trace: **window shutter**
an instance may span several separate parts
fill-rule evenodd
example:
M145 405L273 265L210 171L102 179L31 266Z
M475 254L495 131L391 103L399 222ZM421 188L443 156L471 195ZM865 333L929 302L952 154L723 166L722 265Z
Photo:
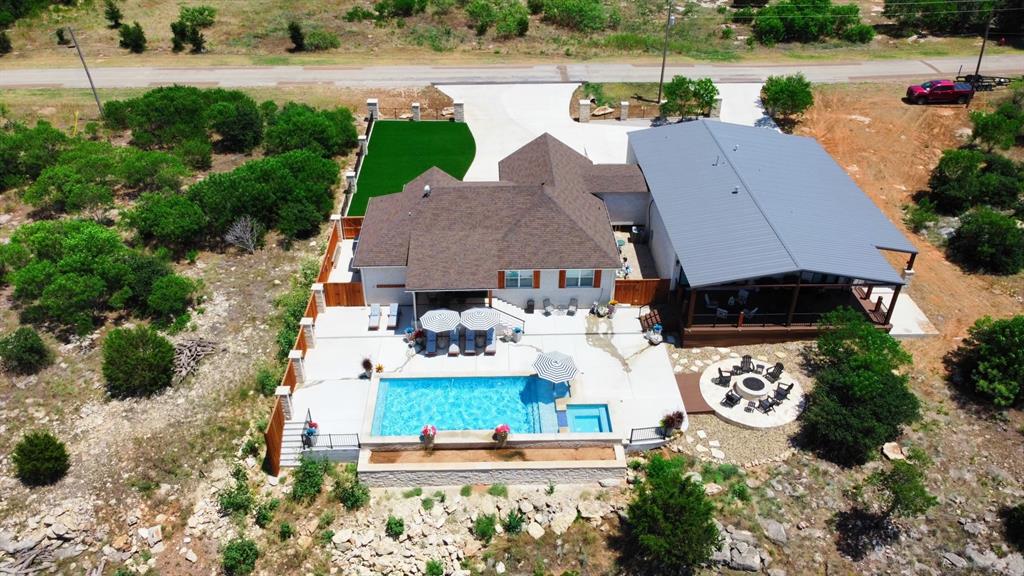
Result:
M535 288L539 288L540 286L541 274L539 270L534 270L533 273L533 287Z
M559 273L559 288L565 288L566 286L566 270L560 270Z
M505 287L505 272L503 271L498 271L498 289L504 289Z
M593 288L601 288L601 282L602 270L596 269L594 271L594 275Z

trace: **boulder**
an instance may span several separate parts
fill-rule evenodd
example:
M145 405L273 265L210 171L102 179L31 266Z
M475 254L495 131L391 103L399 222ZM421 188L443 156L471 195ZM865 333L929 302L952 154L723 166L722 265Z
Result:
M942 555L942 558L950 565L956 568L965 568L968 564L967 560L960 556L951 552L947 552Z
M896 442L886 442L882 448L882 453L890 460L905 460L906 457L901 446Z
M754 572L760 571L761 567L761 559L758 550L754 547L748 547L742 551L738 548L733 549L729 563L729 567L735 570Z
M978 548L973 544L968 544L965 551L965 555L970 562L980 568L987 569L991 568L999 558L990 550L982 550Z
M527 527L526 531L533 539L538 540L543 536L545 532L543 528L540 524L535 521L530 523Z
M198 558L196 554L193 550L189 549L185 552L185 557L188 562L193 563L197 562Z
M558 512L552 516L549 527L557 535L564 534L575 520L576 518L576 510Z
M758 521L768 539L779 545L785 545L789 541L784 527L781 523L772 519L758 518Z
M714 496L720 493L724 490L724 487L715 483L709 483L704 485L704 491L707 496Z
M619 487L622 482L620 478L607 478L599 480L599 484L601 487L608 488Z

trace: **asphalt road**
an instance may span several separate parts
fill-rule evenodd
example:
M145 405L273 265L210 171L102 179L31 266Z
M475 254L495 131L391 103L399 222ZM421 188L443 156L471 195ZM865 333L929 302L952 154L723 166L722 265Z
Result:
M659 65L636 65L625 63L577 63L565 64L474 66L449 67L443 66L252 66L185 68L165 67L98 67L91 70L98 88L159 86L174 83L207 86L236 87L323 84L343 86L394 87L434 84L508 83L578 81L657 81ZM820 83L851 82L903 78L952 77L962 67L965 72L972 72L977 60L972 56L912 60L884 60L852 62L777 64L703 64L671 65L666 72L667 76L679 74L695 77L709 77L718 82L761 82L770 75L804 73L809 80ZM86 76L80 68L55 68L51 69L0 69L0 88L32 87L88 88ZM1024 55L993 55L985 59L982 72L991 75L1024 74Z

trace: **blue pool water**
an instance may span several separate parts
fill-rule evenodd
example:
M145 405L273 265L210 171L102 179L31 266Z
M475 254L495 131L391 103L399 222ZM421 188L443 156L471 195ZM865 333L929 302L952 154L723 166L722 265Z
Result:
M533 376L504 377L434 378L406 378L382 379L379 384L371 434L379 436L418 436L424 424L432 424L439 430L489 430L500 424L509 424L512 433L556 433L558 429L554 405L554 389L551 383Z
M611 428L608 408L606 404L587 404L575 405L571 404L567 406L567 413L570 432L580 432L584 433L603 432L611 432Z

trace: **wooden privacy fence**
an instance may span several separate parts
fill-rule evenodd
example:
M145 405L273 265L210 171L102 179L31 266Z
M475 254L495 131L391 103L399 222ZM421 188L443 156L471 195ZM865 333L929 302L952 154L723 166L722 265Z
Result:
M341 218L342 238L345 239L353 239L357 238L361 230L363 219L363 217L352 217L346 216Z
M615 300L621 303L638 306L662 303L668 301L670 279L652 279L632 280L618 279L615 284Z
M317 279L317 283L323 283L328 281L332 269L334 265L334 261L336 248L340 240L338 232L338 226L332 225L326 250L323 256L319 273Z
M363 296L363 290L361 282L350 282L346 283L324 283L324 294L326 306L330 307L337 306L365 306L365 302Z
M285 420L283 407L279 398L275 403L267 428L264 433L267 450L266 462L268 470L271 474L277 476L280 472L280 462Z

